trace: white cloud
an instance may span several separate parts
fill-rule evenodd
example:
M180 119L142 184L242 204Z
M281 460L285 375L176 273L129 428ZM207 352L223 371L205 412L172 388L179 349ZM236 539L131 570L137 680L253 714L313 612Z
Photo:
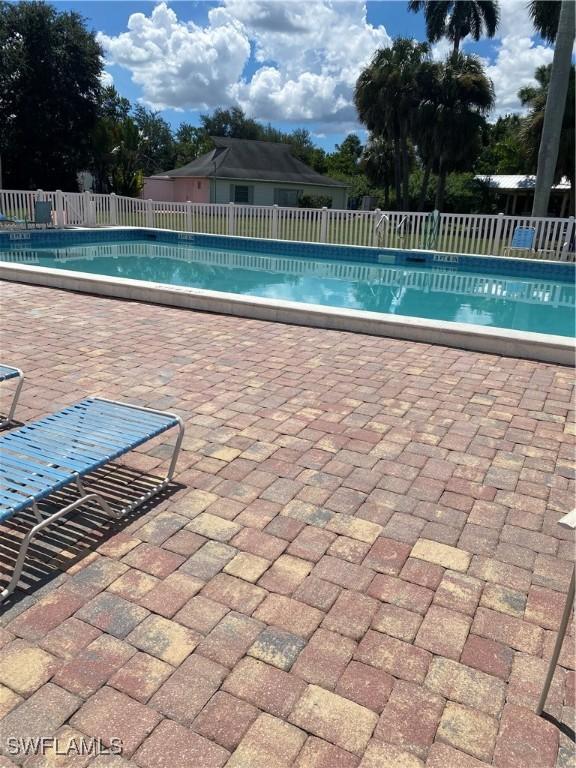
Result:
M112 74L104 70L100 76L100 82L103 87L106 87L114 85L114 79Z
M242 24L229 17L223 19L219 8L209 12L209 25L203 28L191 23L180 22L175 12L164 3L159 3L148 17L141 13L132 14L128 21L128 31L114 37L99 32L98 38L105 50L108 60L130 70L134 82L142 88L143 99L156 108L202 108L218 106L230 100L229 87L239 79L250 53L250 43Z
M390 45L390 39L384 28L367 23L365 3L360 1L335 3L329 0L293 1L284 3L255 0L225 0L223 5L209 11L209 24L205 27L178 20L176 12L161 2L148 17L141 13L130 15L127 31L115 37L100 33L99 38L109 60L130 70L135 83L141 86L144 100L157 108L179 108L198 109L238 103L249 115L262 119L354 123L356 118L352 102L353 87L361 69L368 62L376 48ZM257 67L250 77L242 77L252 45Z
M536 43L532 38L535 32L524 0L505 0L501 4L501 18L499 30L500 43L493 63L485 62L487 74L493 81L496 94L496 106L492 117L495 118L506 113L523 111L517 93L523 86L535 84L534 73L538 66L551 63L553 56L553 48L546 45Z
M496 96L496 105L493 115L495 117L508 113L522 111L522 107L517 95L521 88L535 83L534 74L537 67L552 62L553 52L552 48L542 45L535 45L530 37L511 35L503 39L494 64L486 67L487 74L493 80Z
M431 52L432 58L436 61L441 61L445 59L452 52L453 48L453 43L446 38L442 38L441 40L431 46Z
M309 72L303 72L294 79L289 79L281 74L279 69L269 66L265 66L257 70L250 82L239 83L233 90L238 101L248 114L264 119L307 120L320 119L327 120L344 117L349 120L350 103L342 93L338 94L339 86L337 79Z
M502 38L514 35L521 37L529 37L534 34L534 30L527 6L528 4L526 0L500 0L500 21L498 31L498 36Z
M354 85L360 71L368 62L377 48L389 46L391 40L385 28L368 23L365 0L338 2L331 0L222 0L222 4L208 11L208 23L204 26L178 19L179 5L170 8L162 1L150 14L136 13L129 17L127 31L116 36L98 34L108 62L129 69L134 82L142 88L142 100L158 109L167 108L196 110L239 104L249 115L259 119L316 123L317 130L328 132L358 129L352 98ZM517 93L520 88L532 82L535 68L552 60L552 48L532 40L533 28L526 7L526 0L501 0L501 24L497 38L491 42L495 54L484 62L497 90L495 116L520 109ZM432 48L433 58L443 58L451 49L450 41L442 40ZM474 51L473 43L467 39L463 44L466 51Z
M367 22L365 2L332 3L327 0L304 2L300 0L281 4L266 2L262 0L225 0L226 12L241 20L255 44L255 59L262 64L250 80L243 80L232 89L238 101L249 114L266 119L300 119L320 121L326 123L352 124L357 121L352 101L353 88L361 69L366 65L377 48L389 46L391 40L383 26L373 26Z

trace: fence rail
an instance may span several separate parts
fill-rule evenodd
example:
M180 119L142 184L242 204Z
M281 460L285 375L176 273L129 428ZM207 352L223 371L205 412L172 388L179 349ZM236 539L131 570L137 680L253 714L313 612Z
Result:
M498 215L440 213L437 217L427 213L285 208L274 206L162 202L109 194L0 190L0 212L9 218L34 222L34 204L36 200L50 200L52 204L52 218L55 226L129 226L162 228L187 232L230 235L405 249L425 249L448 253L517 256L568 261L575 261L575 218L539 218ZM534 229L533 247L521 250L510 249L515 231L520 226Z

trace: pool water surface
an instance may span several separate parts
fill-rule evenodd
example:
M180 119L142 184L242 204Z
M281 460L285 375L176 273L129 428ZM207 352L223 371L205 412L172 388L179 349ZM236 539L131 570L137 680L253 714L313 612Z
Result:
M420 260L409 255L381 251L366 262L360 262L357 257L346 259L346 250L336 258L288 253L267 252L262 246L255 252L227 247L209 247L193 242L153 242L143 239L51 246L25 242L12 244L6 258L0 244L0 259L53 268L259 297L396 315L567 336L574 336L575 289L573 280L565 278L571 271L538 268L534 274L511 263L507 275L501 265L502 259L493 260L494 271L490 273L491 259L469 261L463 256L456 260Z

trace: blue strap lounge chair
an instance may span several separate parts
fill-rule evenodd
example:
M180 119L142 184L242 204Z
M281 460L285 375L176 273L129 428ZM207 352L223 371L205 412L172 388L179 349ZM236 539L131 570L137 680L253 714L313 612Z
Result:
M1 364L0 365L0 383L13 379L18 379L18 380L7 416L4 419L0 418L0 429L12 423L14 418L15 409L18 401L24 380L24 376L21 370L17 368Z
M512 251L534 251L534 243L536 231L534 227L516 227L513 236L511 244L505 249L504 254L505 255Z
M8 224L25 225L27 220L17 218L9 217L0 212L0 224L4 225Z
M88 501L97 503L106 514L117 519L130 512L166 487L173 477L184 434L184 424L178 416L133 405L99 398L88 398L74 405L0 437L0 524L26 510L31 510L37 522L23 538L8 586L0 594L0 602L13 592L18 583L30 543L37 534L52 523ZM120 511L114 511L101 495L85 489L84 478L89 474L172 428L178 428L178 433L166 478ZM55 492L70 486L78 492L78 498L55 511L42 512L38 504Z

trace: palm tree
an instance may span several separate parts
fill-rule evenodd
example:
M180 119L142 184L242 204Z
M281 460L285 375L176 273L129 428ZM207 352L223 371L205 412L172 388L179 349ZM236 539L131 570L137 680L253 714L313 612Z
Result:
M394 176L394 149L392 143L388 140L374 136L370 136L361 158L361 166L371 184L377 187L383 187L384 191L384 204L387 211L390 206L390 189Z
M477 41L485 34L490 38L494 37L499 21L499 3L495 0L408 0L408 10L414 12L424 11L428 41L434 43L445 37L452 41L454 54L458 52L462 40L469 35Z
M422 64L417 75L417 84L419 96L418 117L415 122L413 136L423 168L422 178L417 207L418 211L424 210L428 187L436 156L436 147L437 137L433 127L437 118L438 100L441 90L439 86L440 68L437 62L426 61Z
M528 5L528 9L534 26L543 39L549 42L554 42L557 34L562 0L532 0Z
M526 86L519 91L518 95L523 105L531 108L528 116L523 120L520 135L527 156L534 168L537 167L538 155L542 133L546 107L547 97L551 74L551 65L539 67L535 73L536 86ZM565 108L561 132L559 152L553 180L555 184L564 176L568 178L571 184L570 197L570 211L574 212L574 193L576 184L575 155L575 68L572 66L569 81L568 95Z
M422 96L420 107L421 121L425 121L431 134L428 154L433 157L438 179L435 207L442 210L447 175L451 172L468 169L480 151L482 133L485 123L485 116L494 105L494 92L492 82L487 78L479 58L454 52L443 62L431 62L421 68L418 82Z
M392 141L394 148L394 174L397 206L401 204L406 211L409 205L410 138L418 104L418 94L416 86L416 75L421 64L429 55L429 47L427 43L419 43L411 39L397 38L390 48L380 49L376 52L371 62L361 73L357 81L354 98L360 119L375 136Z
M551 189L556 171L571 70L572 53L575 37L575 9L574 0L562 0L557 19L556 31L554 34L554 21L557 3L532 2L529 7L536 28L545 39L555 39L555 48L547 94L538 157L536 182L532 212L533 216L547 216ZM572 182L571 198L574 196L574 182Z

